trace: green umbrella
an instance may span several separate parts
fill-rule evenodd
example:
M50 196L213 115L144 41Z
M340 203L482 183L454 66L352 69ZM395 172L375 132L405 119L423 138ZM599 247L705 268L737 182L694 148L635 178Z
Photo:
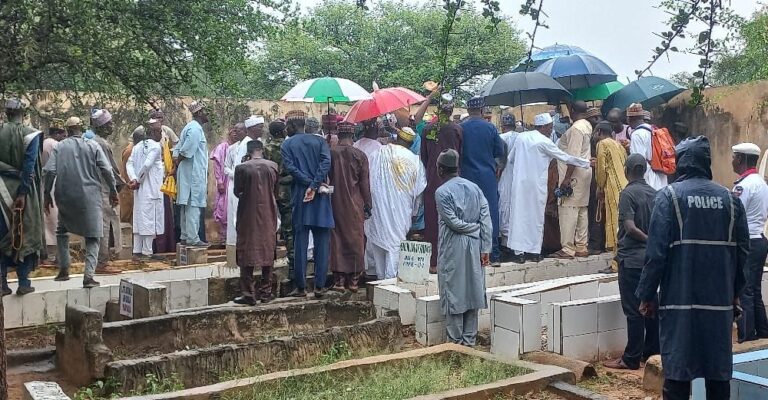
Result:
M601 100L605 99L615 92L624 87L624 84L616 81L606 83L584 88L570 90L574 100L590 101Z

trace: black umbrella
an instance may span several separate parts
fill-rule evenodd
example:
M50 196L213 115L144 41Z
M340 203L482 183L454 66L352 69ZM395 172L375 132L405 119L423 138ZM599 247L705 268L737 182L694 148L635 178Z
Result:
M485 97L485 104L490 106L503 105L514 107L515 106L536 103L546 103L554 105L569 101L572 97L571 93L553 78L543 73L537 72L514 72L502 75L492 80L482 88L480 95Z

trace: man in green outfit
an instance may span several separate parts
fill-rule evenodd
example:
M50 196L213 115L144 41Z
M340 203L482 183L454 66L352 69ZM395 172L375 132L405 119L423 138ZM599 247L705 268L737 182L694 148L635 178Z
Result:
M289 277L293 276L294 261L293 242L292 212L291 186L293 178L285 169L282 160L280 149L282 144L286 139L286 123L280 120L275 120L269 124L269 128L270 138L265 147L265 158L275 162L278 166L279 179L277 187L277 203L281 221L280 228L280 237L284 240L287 253L289 271L287 272Z
M43 135L39 130L24 124L25 106L18 98L11 98L6 101L5 110L8 122L0 125L0 209L2 216L0 220L0 270L2 270L2 296L12 294L7 281L7 274L10 267L15 266L18 278L17 295L27 294L34 291L28 276L38 263L44 243L43 234L43 217L41 203L40 147Z

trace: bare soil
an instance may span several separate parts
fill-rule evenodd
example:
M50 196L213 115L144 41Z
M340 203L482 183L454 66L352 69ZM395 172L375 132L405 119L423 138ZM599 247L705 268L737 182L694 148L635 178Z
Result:
M642 368L636 371L616 370L605 369L601 364L596 364L595 367L598 373L597 377L580 382L576 385L615 400L657 400L661 398L658 394L643 389L642 384L643 370Z
M62 325L58 324L49 325L27 328L12 329L6 331L6 345L8 351L17 350L27 350L40 349L51 346L55 346L55 336L57 329Z

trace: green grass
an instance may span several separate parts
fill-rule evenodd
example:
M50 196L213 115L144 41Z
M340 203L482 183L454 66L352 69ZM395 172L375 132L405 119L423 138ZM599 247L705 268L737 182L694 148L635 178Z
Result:
M282 379L276 382L268 382L259 384L233 395L224 396L225 400L267 399L274 400L366 400L370 399L399 400L421 395L439 393L449 390L488 383L524 374L531 371L521 367L458 354L447 356L434 356L403 360L371 367L362 371L358 368L312 374Z

